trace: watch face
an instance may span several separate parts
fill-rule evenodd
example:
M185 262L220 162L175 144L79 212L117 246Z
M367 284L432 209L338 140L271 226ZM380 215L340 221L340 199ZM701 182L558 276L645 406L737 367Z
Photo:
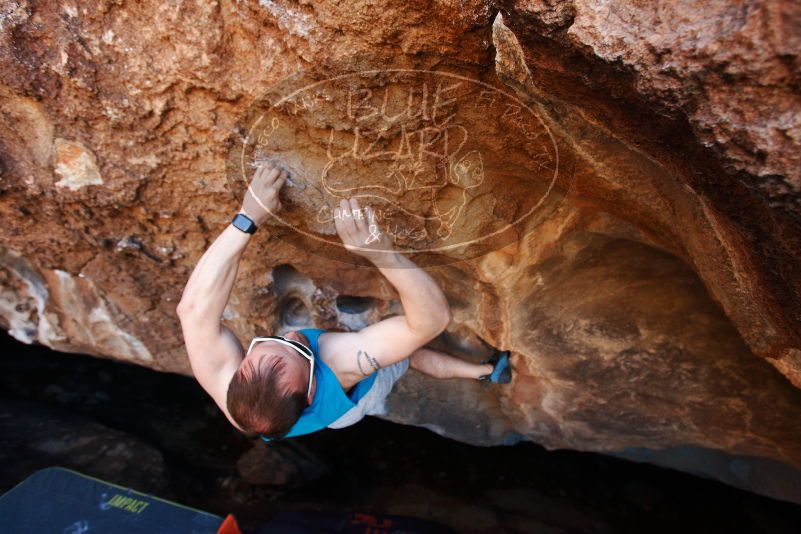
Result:
M253 234L256 230L256 226L254 222L246 216L240 213L238 213L234 218L232 222L233 225L240 230L247 233Z

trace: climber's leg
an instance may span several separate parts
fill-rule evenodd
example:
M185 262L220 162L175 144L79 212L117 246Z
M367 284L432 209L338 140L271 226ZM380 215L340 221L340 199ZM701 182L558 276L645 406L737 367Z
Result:
M491 374L493 370L493 365L489 364L474 364L442 352L426 348L420 348L413 353L410 357L410 366L414 369L433 377L442 379L453 378L467 378L478 379L483 375Z

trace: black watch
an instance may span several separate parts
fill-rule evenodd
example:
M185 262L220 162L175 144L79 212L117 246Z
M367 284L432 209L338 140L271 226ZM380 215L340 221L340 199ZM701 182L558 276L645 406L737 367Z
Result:
M233 219L231 223L235 227L241 231L250 234L254 234L257 228L256 223L247 216L241 213L237 213L237 215Z

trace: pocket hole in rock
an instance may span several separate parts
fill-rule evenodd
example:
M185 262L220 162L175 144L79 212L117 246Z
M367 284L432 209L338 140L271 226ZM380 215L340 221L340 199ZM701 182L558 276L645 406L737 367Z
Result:
M281 321L284 325L291 326L305 326L311 324L311 314L309 309L303 300L297 297L289 297L282 302L281 307Z
M357 331L362 329L369 325L372 321L373 312L378 303L377 299L369 297L361 297L344 295L340 295L336 299L335 303L337 310L339 324L350 331Z
M363 297L343 295L336 296L336 306L339 312L347 314L356 315L371 311L376 305L376 299L369 297Z

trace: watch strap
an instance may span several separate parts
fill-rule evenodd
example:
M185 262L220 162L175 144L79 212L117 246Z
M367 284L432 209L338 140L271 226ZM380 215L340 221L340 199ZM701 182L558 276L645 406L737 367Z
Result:
M250 234L254 234L257 228L255 222L246 215L242 213L237 213L234 217L231 222L232 225L241 231Z

